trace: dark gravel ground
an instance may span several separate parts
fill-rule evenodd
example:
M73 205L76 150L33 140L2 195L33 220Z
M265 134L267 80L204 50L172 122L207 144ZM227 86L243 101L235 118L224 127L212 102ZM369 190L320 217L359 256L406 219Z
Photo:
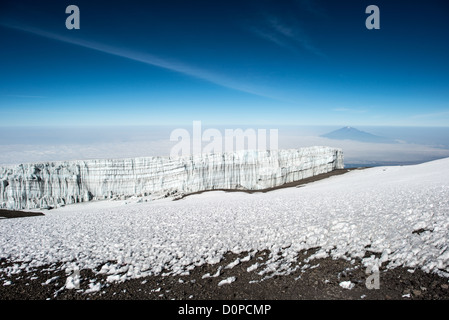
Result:
M36 212L18 211L8 210L0 209L0 217L3 218L9 219L10 218L19 218L37 216L43 216L44 214L40 212Z
M316 259L309 262L310 268L303 272L298 270L288 275L278 276L259 282L264 277L257 274L258 270L248 272L247 268L256 262L263 263L268 258L268 251L259 252L249 261L243 262L231 269L223 268L238 257L243 258L248 254L244 253L237 255L229 252L220 263L213 265L206 264L192 270L188 276L153 276L130 280L120 283L106 283L106 275L99 275L89 270L80 270L80 290L63 288L67 277L64 271L51 271L57 265L41 267L27 273L23 272L9 276L0 273L0 300L45 300L49 299L66 300L175 300L412 300L449 300L448 279L432 274L400 267L391 270L381 269L379 275L379 289L367 289L366 280L369 275L359 261L353 264L346 260ZM84 293L91 280L103 283L100 291L88 294ZM314 250L298 254L298 263L305 265L304 261ZM218 287L218 282L229 277L236 277L236 281ZM339 284L344 281L351 281L355 286L351 289L343 289ZM214 275L220 266L222 273L216 278L201 278L208 273ZM0 267L4 268L13 263L2 259ZM48 284L42 284L53 277L59 277Z

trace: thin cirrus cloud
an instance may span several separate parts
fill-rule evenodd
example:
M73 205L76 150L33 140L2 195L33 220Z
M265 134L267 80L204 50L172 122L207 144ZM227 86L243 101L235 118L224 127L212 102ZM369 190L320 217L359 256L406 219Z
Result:
M363 109L359 109L349 108L342 107L340 108L335 108L331 110L337 112L352 113L365 113L368 111Z
M144 53L97 42L73 38L53 33L34 27L24 25L9 23L1 23L2 26L54 40L75 45L97 51L139 62L149 65L154 66L186 75L209 82L222 87L258 96L280 101L285 99L267 94L266 88L256 88L247 84L236 81L228 77L221 75L202 69L190 66L184 63L178 61L163 59L148 53Z
M29 99L27 98L34 99L42 99L46 98L45 96L29 95L13 94L9 94L7 95L3 95L4 97L17 98L22 98Z
M297 6L306 11L316 16L322 17L326 17L328 15L327 14L323 8L323 7L318 4L316 0L297 0L294 2L298 5Z
M288 24L277 17L273 16L267 16L264 20L263 27L250 27L249 30L254 34L259 37L269 41L283 48L296 52L300 49L305 50L315 55L325 58L326 56L323 52L312 44L309 38L301 27L297 24Z
M418 114L411 116L411 119L419 119L432 118L439 119L443 117L445 117L443 118L449 117L449 110L443 110L445 111L430 113L422 114Z

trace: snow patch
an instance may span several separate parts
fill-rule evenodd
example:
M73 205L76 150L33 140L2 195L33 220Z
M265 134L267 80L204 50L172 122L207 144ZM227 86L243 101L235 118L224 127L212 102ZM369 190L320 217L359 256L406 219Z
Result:
M221 285L229 284L235 281L236 279L236 277L230 277L228 278L223 280L218 283L218 286L223 286Z
M340 287L342 287L342 288L350 290L354 288L355 284L350 281L344 281L339 283Z

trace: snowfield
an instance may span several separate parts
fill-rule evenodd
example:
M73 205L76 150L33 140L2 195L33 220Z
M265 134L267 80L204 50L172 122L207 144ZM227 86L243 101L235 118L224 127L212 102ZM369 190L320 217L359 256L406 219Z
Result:
M389 267L406 266L449 277L449 158L413 166L381 167L353 171L302 186L276 190L266 193L228 193L217 191L190 196L178 201L166 199L147 202L136 199L124 201L108 200L71 205L46 212L44 216L15 219L1 219L0 224L0 257L17 263L0 270L7 273L17 273L39 266L62 262L67 274L86 268L108 276L106 280L112 282L162 273L184 275L197 266L207 263L216 264L229 250L235 253L250 252L244 261L251 260L257 251L267 249L272 252L267 263L254 264L247 272L256 272L267 277L291 272L298 267L294 262L299 251L317 247L322 248L309 259L325 257L351 259L364 257L367 250L378 253L363 259L363 264L374 271L381 265ZM225 267L232 268L244 260L237 260ZM92 284L90 291L100 290L100 284ZM73 286L77 279L69 278L67 287Z

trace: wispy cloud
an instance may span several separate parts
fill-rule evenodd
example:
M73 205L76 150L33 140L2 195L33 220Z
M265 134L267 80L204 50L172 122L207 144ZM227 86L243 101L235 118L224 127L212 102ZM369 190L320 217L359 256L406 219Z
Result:
M309 38L303 29L299 25L299 23L295 22L287 23L278 17L271 15L267 15L264 20L262 26L255 27L255 26L248 28L252 33L279 46L290 50L294 52L299 52L300 49L305 50L315 55L325 58L326 56L322 51L312 44Z
M267 89L261 88L256 88L255 86L240 82L223 75L218 74L199 68L191 66L179 61L164 59L148 53L139 52L125 48L113 46L99 42L80 39L54 33L41 29L20 24L7 23L1 22L2 26L54 40L82 47L101 52L154 66L196 78L227 88L251 94L276 100L281 100L283 99L267 94Z
M251 27L250 30L252 33L259 37L269 41L281 47L292 51L296 51L296 49L289 43L284 39L275 33L270 31L260 29L260 28L255 27Z
M434 118L449 117L449 110L445 110L445 111L431 113L421 114L417 114L410 117L413 119L423 119Z
M336 108L332 109L332 111L337 112L354 113L358 113L356 114L362 113L366 113L367 111L368 110L360 109L351 108L339 107L341 108Z
M2 95L6 97L17 98L28 98L35 99L33 98L41 99L46 98L45 96L29 95L24 95L12 94L8 94L6 95Z
M325 11L322 6L320 6L316 0L295 0L296 3L299 7L316 16L322 17L326 17L328 15Z

